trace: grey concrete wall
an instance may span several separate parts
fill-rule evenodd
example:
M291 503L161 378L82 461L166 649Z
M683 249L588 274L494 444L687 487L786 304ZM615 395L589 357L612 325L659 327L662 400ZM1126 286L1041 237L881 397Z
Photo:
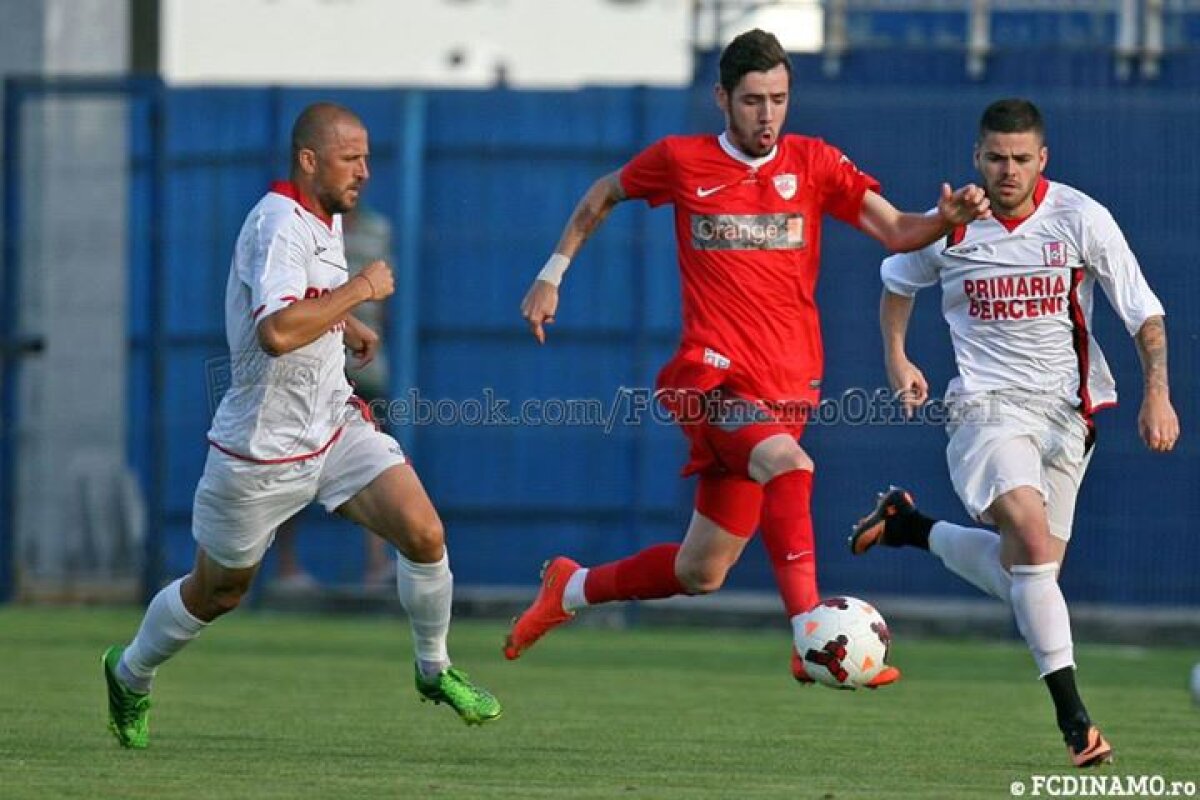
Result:
M48 583L69 591L71 584L98 582L136 570L137 549L128 540L131 518L125 481L127 316L127 108L121 97L48 96L24 106L20 160L22 191L20 326L25 333L44 338L45 351L24 360L20 373L16 506L19 588ZM0 0L0 47L5 72L51 76L121 76L128 70L128 0Z

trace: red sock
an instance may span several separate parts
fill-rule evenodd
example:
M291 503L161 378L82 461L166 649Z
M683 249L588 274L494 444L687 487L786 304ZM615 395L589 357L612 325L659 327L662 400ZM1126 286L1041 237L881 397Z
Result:
M762 538L775 574L778 587L788 618L814 607L819 599L816 577L815 544L811 514L812 471L794 470L776 476L765 484L761 521Z
M677 578L674 567L676 555L680 548L680 544L661 544L652 546L624 559L590 568L584 583L584 594L590 605L616 601L658 599L686 593L684 588Z

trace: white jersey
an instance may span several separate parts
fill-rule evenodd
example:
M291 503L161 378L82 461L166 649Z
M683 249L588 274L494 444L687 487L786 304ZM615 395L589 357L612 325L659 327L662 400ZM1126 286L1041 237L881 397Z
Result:
M1059 395L1087 414L1116 401L1115 381L1091 332L1093 295L1097 280L1132 337L1148 318L1165 312L1149 286L1119 227L1107 209L1075 188L1042 179L1035 191L1035 211L1011 231L993 217L975 221L922 250L890 257L881 265L881 277L889 292L909 296L940 281L943 293L942 311L950 329L959 375L949 384L948 395L1014 388Z
M321 455L340 435L351 390L344 374L344 323L340 323L309 344L279 357L268 356L259 343L256 328L260 320L298 300L319 297L346 283L348 277L340 214L326 222L302 206L293 184L277 181L246 217L235 247L226 292L226 331L230 354L231 383L216 412L208 437L212 445L228 454L251 461L273 464Z

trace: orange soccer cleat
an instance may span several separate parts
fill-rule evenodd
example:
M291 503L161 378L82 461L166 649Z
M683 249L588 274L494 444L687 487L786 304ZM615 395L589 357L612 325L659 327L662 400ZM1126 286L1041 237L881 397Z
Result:
M874 689L897 682L901 677L901 672L895 666L887 665L873 678L865 684L865 688Z
M509 661L517 659L551 629L571 620L575 614L564 610L562 602L566 585L571 576L580 568L579 564L568 558L559 556L544 563L541 578L541 586L534 601L515 621L506 639L504 654Z
M1073 766L1081 768L1111 763L1115 760L1113 749L1094 724L1085 729L1066 736L1068 752Z
M815 684L815 680L808 675L803 661L793 647L791 658L791 670L793 678L799 683L803 685L811 685Z
M865 684L865 688L875 689L894 683L900 679L901 673L896 667L887 665L873 678ZM791 670L793 678L802 685L812 685L817 682L808 675L804 662L793 647L791 662Z

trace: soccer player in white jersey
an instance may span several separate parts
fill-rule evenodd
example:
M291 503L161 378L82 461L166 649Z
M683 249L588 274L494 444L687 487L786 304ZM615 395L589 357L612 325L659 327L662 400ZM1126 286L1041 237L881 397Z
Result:
M1116 400L1114 380L1090 331L1094 290L1097 282L1136 342L1145 380L1138 425L1144 442L1154 453L1172 450L1181 430L1169 396L1164 312L1112 216L1103 206L1076 189L1043 178L1048 156L1041 113L1026 99L1005 99L988 106L982 117L974 158L990 199L994 218L977 220L923 250L887 258L880 267L884 287L880 314L888 379L910 412L928 398L927 381L905 352L905 333L917 290L940 283L958 369L946 392L950 415L947 457L954 489L973 518L995 526L999 533L934 520L918 512L909 492L895 488L880 497L874 510L856 525L850 544L855 555L879 545L923 547L939 557L950 570L1010 606L1052 698L1072 764L1081 767L1112 761L1113 750L1088 715L1075 686L1073 645L1066 602L1058 584L1058 573L1070 538L1077 492L1091 455L1094 436L1092 413Z
M348 278L340 216L354 208L368 176L368 133L356 114L332 103L315 103L304 110L293 125L291 180L276 182L248 215L236 243L226 293L226 332L231 355L232 384L219 404L208 437L211 448L194 499L193 534L198 544L193 571L163 588L151 601L137 635L127 647L111 646L102 657L109 699L109 728L123 747L147 747L149 694L156 670L218 617L236 608L248 589L278 526L313 501L383 537L399 550L397 591L410 619L414 641L416 687L421 699L448 704L470 725L499 717L500 703L452 665L446 647L453 589L442 524L421 483L396 441L376 428L365 405L354 397L344 375L346 348L364 365L378 353L379 337L352 314L360 304L389 297L394 289L391 268L380 259Z

